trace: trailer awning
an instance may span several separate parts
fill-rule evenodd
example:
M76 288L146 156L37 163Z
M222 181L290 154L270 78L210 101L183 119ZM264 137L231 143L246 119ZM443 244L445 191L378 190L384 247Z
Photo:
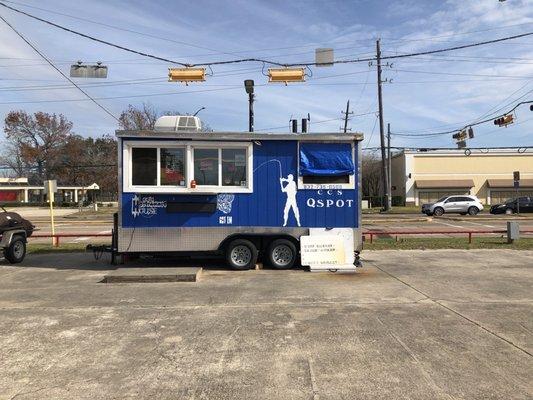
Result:
M350 143L300 143L300 176L331 176L354 175L355 169L352 154L352 147Z
M421 189L431 189L452 188L471 188L475 185L472 179L463 179L461 180L416 180L415 182L416 188Z

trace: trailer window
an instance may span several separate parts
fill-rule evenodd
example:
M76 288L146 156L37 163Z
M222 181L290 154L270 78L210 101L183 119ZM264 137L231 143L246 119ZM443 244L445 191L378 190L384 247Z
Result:
M185 167L186 163L185 158L185 148L160 148L160 184L166 186L180 186L184 187L186 185L185 172Z
M333 185L346 188L353 187L355 169L353 157L353 149L351 143L300 143L299 150L299 181L306 188L311 189L329 185Z
M222 186L247 186L247 171L246 169L247 159L246 149L222 149Z
M157 148L132 148L132 185L146 186L147 185L157 185Z
M217 148L204 149L194 148L194 178L197 185L200 185L219 186L219 152Z

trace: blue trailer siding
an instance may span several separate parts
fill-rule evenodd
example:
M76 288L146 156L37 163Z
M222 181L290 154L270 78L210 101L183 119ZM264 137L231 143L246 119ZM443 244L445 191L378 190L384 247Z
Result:
M294 140L290 141L264 140L259 144L253 144L253 193L217 194L210 195L196 194L148 194L122 193L122 227L202 227L237 226L281 227L283 223L283 216L288 197L281 189L280 176L285 178L292 173L294 180L298 180L298 143ZM299 211L301 227L358 227L358 171L355 173L355 189L306 189L298 188L296 195L296 207ZM216 205L214 212L181 212L171 213L167 211L168 203L210 203ZM287 227L298 227L293 208L289 211ZM355 151L355 165L358 166L357 151Z

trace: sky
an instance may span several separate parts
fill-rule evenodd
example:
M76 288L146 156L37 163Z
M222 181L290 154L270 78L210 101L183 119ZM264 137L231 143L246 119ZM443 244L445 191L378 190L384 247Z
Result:
M285 63L313 62L315 48L333 47L336 61L375 56L376 39L380 37L383 56L438 49L510 36L533 31L533 1L529 0L446 0L351 0L292 0L173 1L69 0L0 0L13 7L83 33L139 51L186 63L197 63L255 57ZM212 67L205 82L186 85L167 81L169 63L147 58L85 39L0 7L0 14L67 75L71 64L79 60L86 63L101 61L109 67L107 79L74 79L77 83L116 117L131 104L139 107L144 101L161 111L173 110L185 114L206 107L198 115L216 131L246 131L248 124L248 99L243 86L244 79L255 79L255 131L287 132L290 118L302 119L309 114L311 132L338 132L343 124L341 112L349 99L353 113L349 122L350 130L365 134L364 147L379 146L376 66L364 62L309 68L305 83L279 84L268 83L265 66L259 63L232 64ZM391 123L392 146L453 147L455 143L450 134L430 136L411 136L457 129L482 119L499 115L521 101L533 100L533 36L505 42L438 54L391 60L383 69L384 124ZM74 123L74 133L93 137L113 133L117 128L117 122L85 97L17 36L4 22L0 21L0 114L3 120L10 110L63 114ZM525 104L516 110L515 123L505 128L488 123L474 127L475 138L467 142L470 147L509 146L533 146L533 114Z

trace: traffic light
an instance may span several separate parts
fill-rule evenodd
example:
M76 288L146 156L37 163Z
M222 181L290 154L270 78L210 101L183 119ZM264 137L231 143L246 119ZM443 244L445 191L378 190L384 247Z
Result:
M506 126L514 122L514 118L512 114L508 114L494 120L494 124L498 126Z
M518 171L514 171L513 174L513 180L516 181L520 181L520 172Z
M474 137L474 133L472 127L469 127L468 130L468 137L469 139L473 139Z
M452 134L452 138L458 141L463 141L467 138L467 134L466 130L463 130L459 132L453 135Z
M269 68L268 70L269 82L281 82L286 84L289 82L305 82L305 68Z
M530 111L533 111L533 104L531 105L530 106Z
M192 82L205 81L205 68L169 68L168 79L169 77L169 82L184 82L187 86L188 82Z

